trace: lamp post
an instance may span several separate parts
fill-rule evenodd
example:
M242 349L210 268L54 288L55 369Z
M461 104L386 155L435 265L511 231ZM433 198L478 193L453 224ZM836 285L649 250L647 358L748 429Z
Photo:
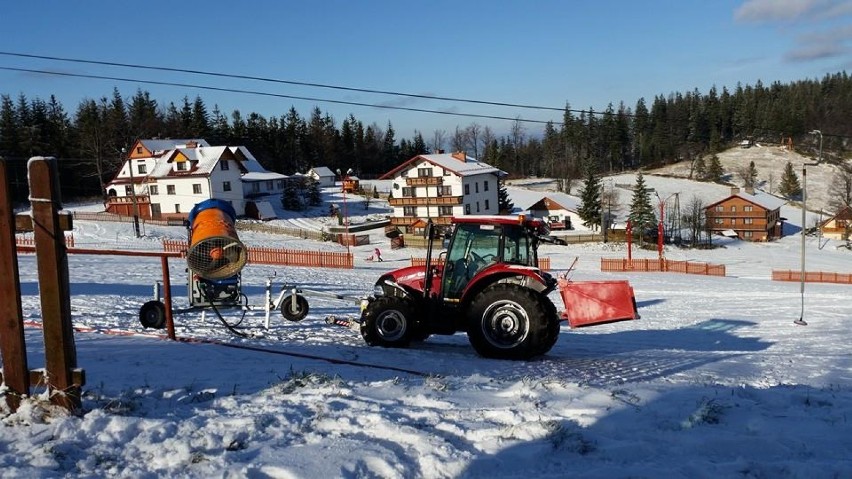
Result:
M139 214L135 183L133 172L133 166L132 161L126 154L126 149L122 147L121 150L122 157L127 160L130 178L132 202L133 206L133 221L135 234L137 238L141 237L139 223Z
M808 325L804 318L804 302L806 257L805 248L806 237L807 187L807 166L815 166L821 163L822 155L822 134L820 130L813 130L809 133L819 135L819 151L818 158L816 163L804 163L802 169L802 208L801 253L800 287L801 303L801 309L800 318L793 321L797 325Z

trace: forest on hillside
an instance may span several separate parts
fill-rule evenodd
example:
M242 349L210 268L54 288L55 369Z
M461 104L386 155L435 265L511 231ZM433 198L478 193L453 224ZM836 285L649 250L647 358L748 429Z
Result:
M702 157L746 139L766 143L792 142L799 150L816 157L815 129L822 131L824 157L837 160L846 158L852 136L852 81L846 71L814 79L783 83L739 85L733 90L712 88L705 94L697 90L655 96L650 103L641 97L633 106L610 104L604 111L578 110L566 105L561 123L547 123L542 130L534 130L518 117L505 134L497 135L492 128L475 123L397 139L393 125L366 124L351 114L339 121L317 107L305 115L292 107L280 116L266 117L257 113L221 112L215 104L211 110L200 96L162 105L141 89L127 98L117 90L98 99L84 99L70 113L54 95L47 99L0 94L0 154L10 165L13 196L21 200L26 197L25 160L33 156L56 156L60 161L64 197L100 196L103 184L111 180L122 161L122 151L139 138L203 138L213 145L245 145L267 169L286 174L306 171L312 166L352 169L360 176L380 175L415 155L439 150L464 151L515 176L542 176L572 179L584 178L588 171L603 173L649 167Z

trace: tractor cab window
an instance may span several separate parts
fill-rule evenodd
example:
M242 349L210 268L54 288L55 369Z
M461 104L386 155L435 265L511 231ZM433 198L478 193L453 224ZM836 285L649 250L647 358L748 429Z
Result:
M447 254L446 265L442 289L445 298L458 299L465 287L478 271L498 260L500 252L499 248L502 231L500 226L475 224L460 224L453 236L450 247Z
M507 263L534 266L536 262L534 258L530 258L531 246L530 241L530 237L523 232L522 228L506 228L505 235L503 253L503 261Z

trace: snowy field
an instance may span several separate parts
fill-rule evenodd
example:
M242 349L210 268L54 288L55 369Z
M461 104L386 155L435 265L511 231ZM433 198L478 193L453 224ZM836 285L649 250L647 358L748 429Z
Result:
M852 285L807 284L804 297L805 327L793 323L801 314L800 284L770 281L770 270L800 268L800 210L784 207L791 236L767 245L724 240L720 249L696 251L666 248L667 258L726 264L728 278L656 273L609 274L600 272L600 257L626 257L624 245L598 244L541 247L557 274L579 257L573 280L630 279L642 319L577 330L562 329L557 345L546 356L525 363L478 358L464 335L437 336L404 350L369 348L355 331L324 324L325 316L357 313L354 303L309 296L311 312L301 323L288 323L275 313L268 331L263 326L263 312L248 312L240 327L254 337L246 340L229 334L212 315L176 314L177 335L197 342L170 342L138 324L138 307L152 296L152 284L162 277L159 260L69 255L72 311L79 366L86 371L82 416L70 416L47 406L43 396L32 398L14 415L3 409L0 436L0 477L97 477L404 478L472 477L795 478L852 477ZM252 305L262 305L266 276L314 290L355 295L369 294L378 275L425 254L417 249L392 250L380 231L371 232L371 244L354 248L355 270L247 266L243 272L243 290ZM182 227L147 227L143 238L135 239L130 225L76 221L74 235L79 247L159 248L161 237L186 239ZM44 365L35 257L19 256L29 358L31 369ZM850 273L852 252L807 238L807 269ZM251 245L344 251L339 245L248 232L240 238ZM187 306L184 263L170 260L175 308ZM648 183L662 191L726 190L721 186L687 184L647 176ZM365 211L352 196L348 203L354 222L383 211L380 203ZM382 249L385 262L367 261L376 245ZM656 257L655 251L634 251L634 257ZM328 222L314 213L314 227ZM136 332L132 336L109 334L116 330ZM550 298L563 310L559 295Z

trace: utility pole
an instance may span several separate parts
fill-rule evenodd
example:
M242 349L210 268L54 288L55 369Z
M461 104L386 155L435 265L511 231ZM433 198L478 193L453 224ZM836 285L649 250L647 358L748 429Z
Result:
M132 160L126 155L126 148L121 148L122 157L127 161L130 176L133 210L133 221L135 234L137 238L141 238L139 220L138 202L137 201L135 180L134 180Z

